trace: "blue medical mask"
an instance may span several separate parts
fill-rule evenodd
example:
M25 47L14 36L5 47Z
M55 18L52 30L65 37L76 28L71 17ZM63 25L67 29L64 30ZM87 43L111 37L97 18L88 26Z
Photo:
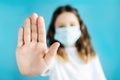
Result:
M80 27L78 26L72 26L70 27L56 28L55 30L55 34L54 39L59 41L60 42L66 47L71 46L78 40L81 35Z

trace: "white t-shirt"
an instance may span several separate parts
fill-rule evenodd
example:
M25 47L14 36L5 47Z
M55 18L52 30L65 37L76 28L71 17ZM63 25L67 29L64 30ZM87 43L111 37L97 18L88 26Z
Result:
M98 56L97 56L87 63L88 64L83 63L77 55L77 51L75 47L69 47L65 48L65 49L69 59L69 62L67 63L65 63L57 59L54 59L54 60L48 72L47 73L48 77L49 75L50 80L106 80L105 76L102 69L101 64L100 64Z

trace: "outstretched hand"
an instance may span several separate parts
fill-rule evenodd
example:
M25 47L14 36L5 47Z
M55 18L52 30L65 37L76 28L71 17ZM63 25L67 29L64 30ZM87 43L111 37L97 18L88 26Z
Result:
M48 71L49 65L50 65L52 60L56 54L59 46L60 44L57 42L53 43L48 50L46 42L46 36L45 25L43 17L38 16L36 13L33 13L30 19L28 16L25 21L24 26L19 29L18 38L18 43L16 51L16 56L17 62L20 72L24 75L32 76L34 75L38 75L44 73L47 69Z

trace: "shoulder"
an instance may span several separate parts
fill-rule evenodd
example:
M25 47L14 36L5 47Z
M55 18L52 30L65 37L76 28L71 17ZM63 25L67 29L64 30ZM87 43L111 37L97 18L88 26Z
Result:
M91 60L91 63L96 63L94 64L100 63L99 57L96 53L95 57Z

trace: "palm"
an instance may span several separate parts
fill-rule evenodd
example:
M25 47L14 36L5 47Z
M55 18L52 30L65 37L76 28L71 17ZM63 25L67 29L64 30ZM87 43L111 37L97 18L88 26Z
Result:
M18 46L16 52L16 57L18 66L21 73L27 75L35 75L43 73L48 69L51 62L57 51L59 45L58 43L54 43L50 48L51 49L47 50L46 41L46 36L44 23L42 18L37 16L36 14L33 14L31 20L32 18L32 22L30 25L30 18L27 18L25 22L24 28L20 28L19 32L18 41ZM29 27L32 26L32 29Z

